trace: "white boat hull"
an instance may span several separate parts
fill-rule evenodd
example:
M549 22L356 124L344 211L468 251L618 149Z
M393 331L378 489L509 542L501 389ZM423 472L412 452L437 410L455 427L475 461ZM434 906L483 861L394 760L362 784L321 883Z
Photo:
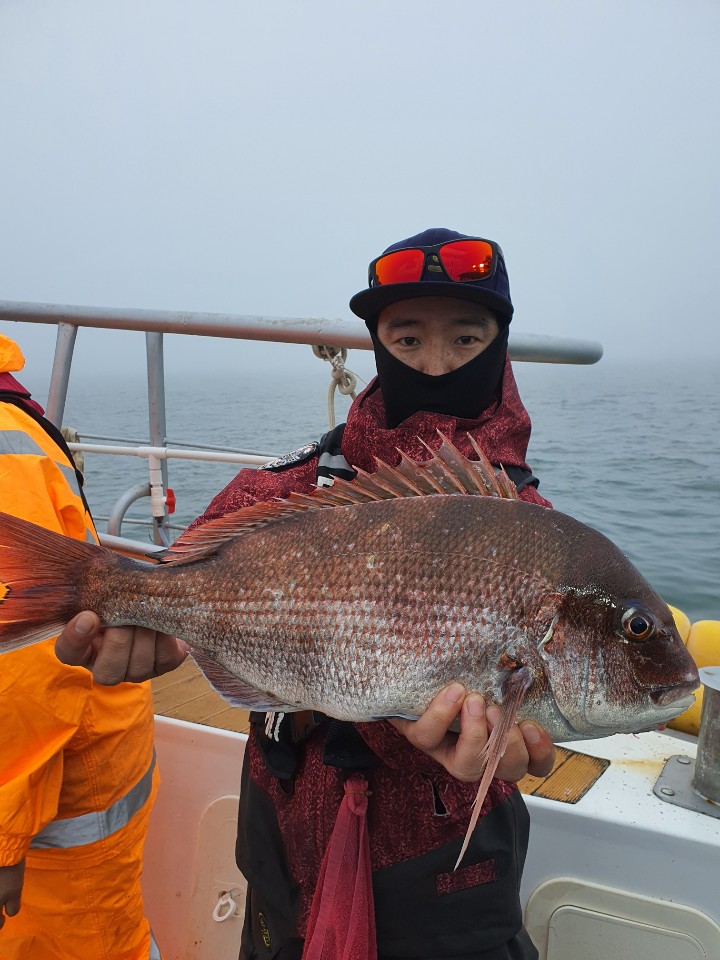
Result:
M664 803L652 790L668 756L685 753L694 759L696 740L670 732L619 736L572 745L573 749L610 759L612 764L575 805L530 796L526 798L532 821L530 846L522 887L527 927L544 960L658 960L718 960L720 956L720 819ZM155 725L162 785L151 823L143 882L149 918L165 960L238 960L245 883L234 863L234 844L240 776L246 736L157 716Z

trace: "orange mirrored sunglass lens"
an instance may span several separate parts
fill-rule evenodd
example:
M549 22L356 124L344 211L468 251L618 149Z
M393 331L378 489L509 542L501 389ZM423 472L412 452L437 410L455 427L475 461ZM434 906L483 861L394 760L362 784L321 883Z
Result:
M439 255L443 266L451 278L456 281L465 282L483 279L491 274L493 266L493 249L489 243L480 240L452 241L440 248Z
M425 256L422 250L416 249L408 249L390 253L380 258L375 265L375 273L379 285L405 282L413 282L419 280L422 274Z

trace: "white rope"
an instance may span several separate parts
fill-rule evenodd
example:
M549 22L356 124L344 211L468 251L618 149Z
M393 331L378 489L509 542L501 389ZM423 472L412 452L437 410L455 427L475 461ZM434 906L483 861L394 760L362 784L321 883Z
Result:
M230 918L235 913L237 906L235 901L229 893L224 893L219 899L213 911L212 915L214 920L219 923L223 922Z
M80 443L80 438L76 429L68 426L62 426L61 431L63 438L69 443ZM84 474L84 456L82 451L71 451L73 460L75 465L80 472Z
M328 391L328 420L331 430L336 424L334 402L335 389L341 394L355 399L358 376L344 366L347 355L347 349L326 345L312 345L313 354L322 359L330 362L332 368L331 379Z

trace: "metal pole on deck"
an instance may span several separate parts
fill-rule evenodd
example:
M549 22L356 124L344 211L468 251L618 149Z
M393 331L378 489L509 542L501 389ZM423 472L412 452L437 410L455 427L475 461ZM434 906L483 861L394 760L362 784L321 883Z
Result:
M157 332L146 332L150 446L163 447L166 443L166 418L163 333ZM153 537L156 544L168 546L170 542L167 507L164 499L168 486L168 468L167 459L158 459L154 462L150 460L150 491L153 520Z
M77 326L67 322L58 323L56 344L47 403L46 416L56 427L61 428L67 396L71 365L77 333Z
M692 786L699 795L714 804L720 805L720 666L701 668L700 677L704 687L703 701L695 771Z

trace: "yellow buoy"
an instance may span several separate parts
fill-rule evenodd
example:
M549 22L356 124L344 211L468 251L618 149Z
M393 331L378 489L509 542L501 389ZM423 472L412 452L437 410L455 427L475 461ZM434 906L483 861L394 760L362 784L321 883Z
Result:
M687 648L695 661L698 667L720 666L720 620L701 620L692 624L686 643Z
M685 613L672 605L668 605L673 616L675 624L682 640L686 644L691 628L691 622Z
M702 620L692 624L685 640L687 648L698 667L715 666L720 664L720 620ZM702 711L703 691L702 685L696 692L696 701L689 709L669 723L668 726L679 731L698 736ZM682 637L682 631L678 624L678 629Z

